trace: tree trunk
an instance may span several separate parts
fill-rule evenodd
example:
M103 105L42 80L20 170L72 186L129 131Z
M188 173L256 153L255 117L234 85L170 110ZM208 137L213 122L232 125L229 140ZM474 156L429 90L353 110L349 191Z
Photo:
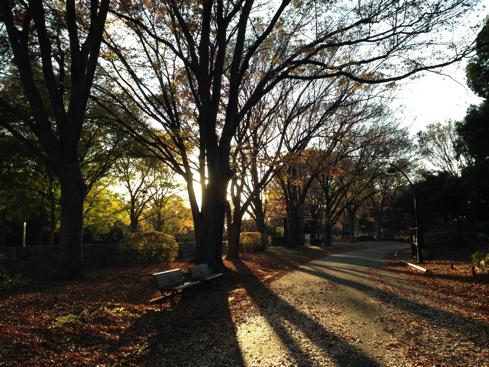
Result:
M61 226L57 254L57 275L62 277L71 278L76 278L82 276L82 237L83 215L83 205L86 192L86 187L79 168L76 164L66 164L61 167L58 177L59 177L61 189Z
M225 267L222 260L222 245L226 205L226 193L230 175L214 168L209 167L209 181L203 195L202 212L196 257L196 262L201 263L206 263L215 271L221 270Z
M56 221L56 201L54 193L54 179L50 173L49 178L49 191L48 195L49 199L49 231L48 246L54 246L55 244Z
M136 233L138 230L138 223L137 219L133 216L131 214L130 219L130 228L131 232Z
M287 211L288 220L287 221L288 226L287 247L300 247L304 246L304 227L303 208L300 206L296 206L291 208Z
M132 233L136 233L138 230L138 219L136 213L135 204L136 206L135 199L131 198L130 208L129 212L130 222L130 230Z
M350 211L348 211L348 242L352 243L354 240L355 235L354 222L354 216L355 216L354 212Z
M235 217L231 224L231 225L228 229L228 245L227 258L234 260L239 258L239 247L241 224L241 218L237 218Z
M268 243L268 237L266 229L265 215L261 198L257 194L258 198L254 200L254 206L253 204L254 209L255 221L257 231L261 233L261 243L257 250L261 251L265 251Z
M324 225L323 232L324 230L324 245L325 247L330 246L332 245L331 236L332 227L331 222L329 219L330 218L326 218Z
M383 213L381 212L379 212L376 217L376 240L384 239L383 238Z
M320 237L321 229L319 210L317 209L315 210L311 210L311 225L310 229L311 233L311 240L316 240Z
M163 223L162 214L160 209L158 209L156 222L155 225L155 230L159 232L162 232L163 228Z
M0 247L2 247L6 246L6 233L7 235L6 228L6 217L4 211L1 211L0 214Z
M243 209L241 205L241 194L242 186L238 185L238 181L236 175L231 181L231 195L233 204L233 208L232 213L229 202L226 202L226 208L229 214L228 231L228 242L227 257L228 259L235 260L239 258L240 240L240 236L243 212Z
M200 246L200 241L201 225L202 216L201 211L197 203L197 199L195 193L193 185L193 178L189 170L186 176L184 176L186 183L188 198L190 205L194 227L195 241L197 250Z
M226 220L226 230L227 238L229 239L230 232L232 224L232 218L231 207L229 201L227 201L226 204L225 218Z

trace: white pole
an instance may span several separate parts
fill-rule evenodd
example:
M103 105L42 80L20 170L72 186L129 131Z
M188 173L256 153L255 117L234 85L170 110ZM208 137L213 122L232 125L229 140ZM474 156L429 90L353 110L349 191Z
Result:
M26 228L27 224L25 221L23 224L23 234L22 243L22 247L26 247Z

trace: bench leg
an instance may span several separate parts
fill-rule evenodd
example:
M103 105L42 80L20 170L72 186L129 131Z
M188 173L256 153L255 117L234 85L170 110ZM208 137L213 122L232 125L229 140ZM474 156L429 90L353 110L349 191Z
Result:
M176 303L174 298L178 292L173 291L170 293L166 293L162 291L161 292L161 296L150 300L149 302L152 303L156 303L160 304L161 307L165 301L169 300L171 305L175 305Z
M176 295L180 292L174 291L173 291L169 297L170 297L170 304L171 306L175 306L176 305L176 301L175 299Z

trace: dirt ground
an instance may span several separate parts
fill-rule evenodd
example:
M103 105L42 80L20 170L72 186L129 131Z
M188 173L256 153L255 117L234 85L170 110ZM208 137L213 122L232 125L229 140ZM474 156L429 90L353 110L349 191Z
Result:
M247 301L232 293L247 284L261 283L264 279L269 282L300 264L325 255L329 252L318 248L307 248L283 253L272 248L268 253L245 254L239 264L244 270L240 272L236 271L236 264L226 261L229 270L222 279L216 281L212 286L193 289L177 298L177 306L171 307L169 303L149 304L148 300L160 295L150 274L170 268L188 268L192 263L184 260L167 265L118 267L88 271L82 280L73 282L47 281L32 284L26 288L0 295L0 366L58 366L62 365L83 366L124 366L152 364L152 358L147 356L157 349L160 354L160 340L171 337L171 348L176 349L167 355L171 365L180 365L185 362L178 356L183 353L186 361L192 358L188 345L196 337L195 348L202 349L204 336L210 331L215 341L221 342L222 333L227 334L233 339L234 325L230 310L235 310L236 319L246 316Z
M441 272L446 270L442 262L431 262L425 265L432 268L431 279L420 273L412 273L406 265L393 259L383 260L388 248L370 248L344 253L313 261L302 266L271 284L267 295L261 298L255 294L250 295L260 310L237 328L244 364L250 366L485 366L489 360L489 326L487 302L487 278L470 278L464 276L455 283ZM461 263L453 267L468 270L468 264Z
M388 365L398 356L401 365L443 366L451 356L463 353L460 361L471 361L474 346L479 349L480 358L489 358L481 342L487 340L487 283L443 276L426 278L391 260L387 263L391 279L375 268L367 276L367 286L377 287L365 312L375 314L376 308L385 306L387 311L379 318L371 318L379 327L371 327L372 323L361 324L361 319L348 317L348 307L339 301L343 284L332 277L336 273L326 273L317 286L317 275L309 274L312 278L290 283L289 277L297 276L294 270L312 260L321 258L330 253L350 251L360 248L382 246L383 244L363 243L351 245L338 245L325 251L317 248L290 250L272 247L268 253L246 254L240 262L226 263L230 271L210 286L196 288L181 295L174 306L147 304L148 300L158 295L150 274L164 269L160 266L114 268L88 272L83 280L75 282L44 282L16 292L0 295L0 366L193 366L198 362L199 366L283 365L353 365L357 357L374 365ZM431 356L430 348L440 354L442 346L450 349L441 357ZM283 344L281 348L267 348L268 339ZM170 268L190 266L188 261L171 264ZM470 290L470 300L463 294L468 281ZM328 307L321 307L315 299L327 300ZM414 342L424 342L423 349L415 348ZM408 299L409 308L398 305ZM430 315L437 309L443 310L440 314ZM389 341L375 346L376 340ZM432 343L438 343L441 347L433 349ZM443 326L442 319L448 320L448 326ZM346 269L337 269L337 275Z
M389 278L384 278L374 275L380 289L386 292L396 293L399 297L403 297L408 301L403 304L390 300L384 302L388 307L387 317L392 321L391 331L397 335L399 349L402 357L413 361L413 365L426 366L489 366L489 275L472 276L470 261L464 260L436 260L426 261L422 266L429 270L429 274L423 274L405 265L390 254L387 258L386 269L393 275Z

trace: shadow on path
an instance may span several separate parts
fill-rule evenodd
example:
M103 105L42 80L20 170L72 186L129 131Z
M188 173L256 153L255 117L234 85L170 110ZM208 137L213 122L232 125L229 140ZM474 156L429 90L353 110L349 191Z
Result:
M150 335L149 339L143 346L133 362L139 366L191 366L195 365L208 366L243 366L244 364L236 337L236 328L232 320L228 304L229 292L236 288L235 280L229 279L218 280L211 284L201 286L182 293L177 304L172 307L148 312L137 318L132 325L120 339L121 349L126 345L137 343Z
M332 258L323 261L328 263L320 266L325 270L310 269L319 265L311 263L311 268L302 267L298 271L313 275L329 281L334 284L354 289L373 297L375 297L397 308L411 313L415 317L422 318L431 323L443 328L462 333L467 332L467 327L474 331L474 334L479 334L484 332L489 336L489 325L479 321L457 314L427 305L379 288L369 285L356 275L356 280L346 277L341 277L334 272L344 273L344 269L340 267L335 267L333 263L347 263L345 256L339 261ZM480 339L473 341L481 347L486 347L487 340ZM364 274L367 276L367 266Z
M290 327L295 329L304 335L320 350L322 355L326 355L338 365L343 367L350 366L380 366L379 362L356 347L340 336L326 329L309 316L297 309L274 293L269 289L255 277L253 282L245 284L245 288L252 299L257 306L261 314L267 321L273 329L276 334L287 347L291 353L298 361L299 365L309 367L307 366L319 365L313 358L298 342L294 336L295 332L291 332ZM234 263L239 272L254 277L253 273L243 262L235 261ZM286 322L290 324L289 328L285 326Z

